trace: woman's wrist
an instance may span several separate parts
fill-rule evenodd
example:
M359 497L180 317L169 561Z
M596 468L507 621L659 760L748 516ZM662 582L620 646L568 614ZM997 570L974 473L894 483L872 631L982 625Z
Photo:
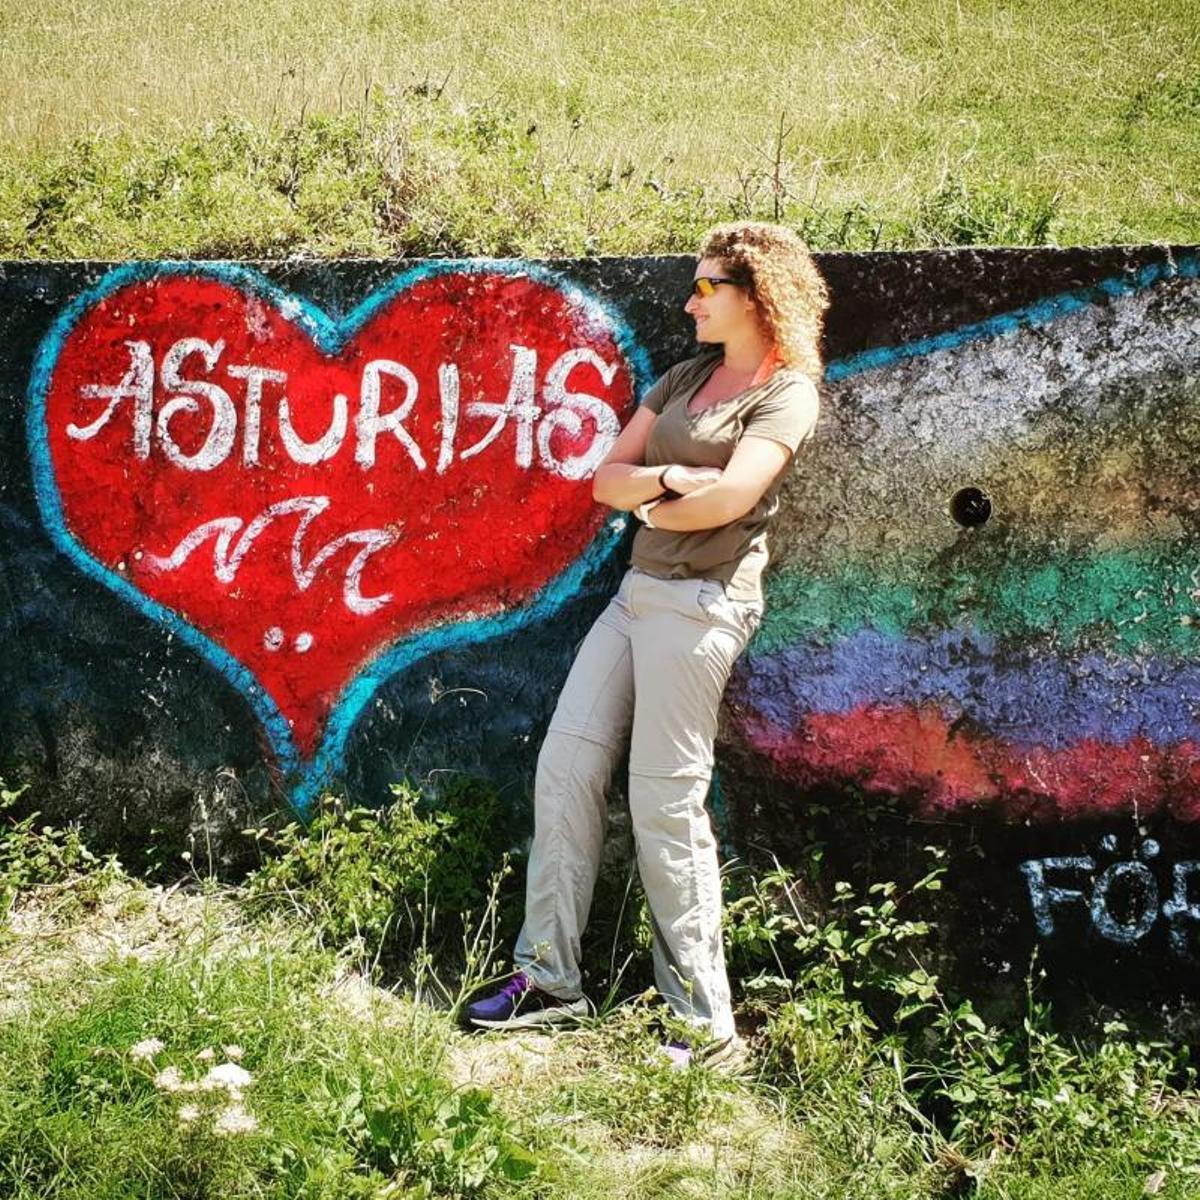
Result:
M652 509L662 502L662 497L642 502L634 511L636 516L649 528L656 528L649 514Z

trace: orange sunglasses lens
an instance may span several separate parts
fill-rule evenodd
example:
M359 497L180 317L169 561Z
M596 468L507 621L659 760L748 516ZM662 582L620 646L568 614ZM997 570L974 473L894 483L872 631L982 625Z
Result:
M692 293L706 298L711 297L715 292L717 286L724 283L735 284L736 280L726 277L698 277L693 280Z

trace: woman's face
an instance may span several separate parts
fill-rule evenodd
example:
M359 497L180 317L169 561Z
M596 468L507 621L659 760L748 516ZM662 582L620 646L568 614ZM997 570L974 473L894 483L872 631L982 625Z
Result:
M696 322L696 341L710 343L725 343L731 334L743 331L747 325L755 325L756 307L746 288L728 283L717 284L712 295L706 297L692 294L685 304L685 310ZM704 257L696 266L693 277L728 278L729 272L722 260Z

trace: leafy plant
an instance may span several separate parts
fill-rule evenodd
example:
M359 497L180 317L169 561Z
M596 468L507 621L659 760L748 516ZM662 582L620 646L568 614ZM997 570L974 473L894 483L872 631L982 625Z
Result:
M6 920L20 892L34 886L56 884L103 867L97 875L106 876L122 871L118 862L110 858L103 863L88 850L76 825L60 828L38 824L39 812L34 811L19 819L11 813L27 790L27 786L10 790L0 778L0 921ZM101 887L104 879L97 877L96 886ZM81 893L76 899L85 900Z
M492 887L493 877L507 878L513 872L506 855L497 855L493 830L499 813L496 795L486 784L469 781L448 787L434 806L406 781L391 786L392 802L378 809L347 805L342 797L325 795L308 826L293 821L277 831L262 829L245 831L276 852L246 879L246 896L250 903L292 911L313 927L326 944L356 953L367 962L387 960L392 967L410 959L434 929L444 941L457 939L490 901L500 903Z

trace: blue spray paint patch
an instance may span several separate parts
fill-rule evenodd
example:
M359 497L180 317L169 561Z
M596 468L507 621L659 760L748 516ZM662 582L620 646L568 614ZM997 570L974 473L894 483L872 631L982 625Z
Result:
M332 710L317 752L310 761L301 757L284 716L250 670L176 612L155 601L98 561L76 540L67 527L50 454L46 423L46 401L53 372L64 344L84 315L95 305L125 286L168 277L212 278L272 305L285 319L301 327L324 354L335 355L386 302L422 281L443 274L499 274L528 278L553 288L567 299L588 309L613 335L633 374L638 400L652 382L649 357L623 317L603 300L542 265L495 259L447 260L426 263L403 273L359 304L345 319L336 322L315 305L280 288L256 271L236 263L133 263L114 269L63 309L38 348L28 390L27 440L38 506L51 540L82 572L179 637L206 660L247 699L264 729L281 768L290 804L306 820L317 795L342 767L348 737L359 716L381 685L398 672L430 654L484 642L548 619L581 590L587 578L602 567L619 543L628 521L623 513L608 521L580 558L538 592L526 607L496 616L430 629L379 654L348 684Z
M735 685L752 707L780 729L797 729L810 714L849 712L868 705L913 709L931 705L949 717L965 717L1013 745L1062 749L1086 739L1122 745L1139 736L1160 747L1200 738L1200 724L1189 709L1200 709L1200 665L1153 658L1130 660L1090 653L1071 659L1049 656L1037 648L1001 647L992 635L959 629L940 632L926 640L894 637L865 626L830 646L800 643L755 658L752 673L740 673Z
M957 348L971 342L991 339L1015 333L1022 329L1046 325L1071 314L1118 297L1134 294L1167 279L1200 277L1200 257L1192 256L1180 260L1146 266L1129 277L1111 277L1093 286L1072 290L993 317L936 335L896 346L876 348L835 361L827 366L824 376L827 382L834 383L862 373L887 367L897 362Z

